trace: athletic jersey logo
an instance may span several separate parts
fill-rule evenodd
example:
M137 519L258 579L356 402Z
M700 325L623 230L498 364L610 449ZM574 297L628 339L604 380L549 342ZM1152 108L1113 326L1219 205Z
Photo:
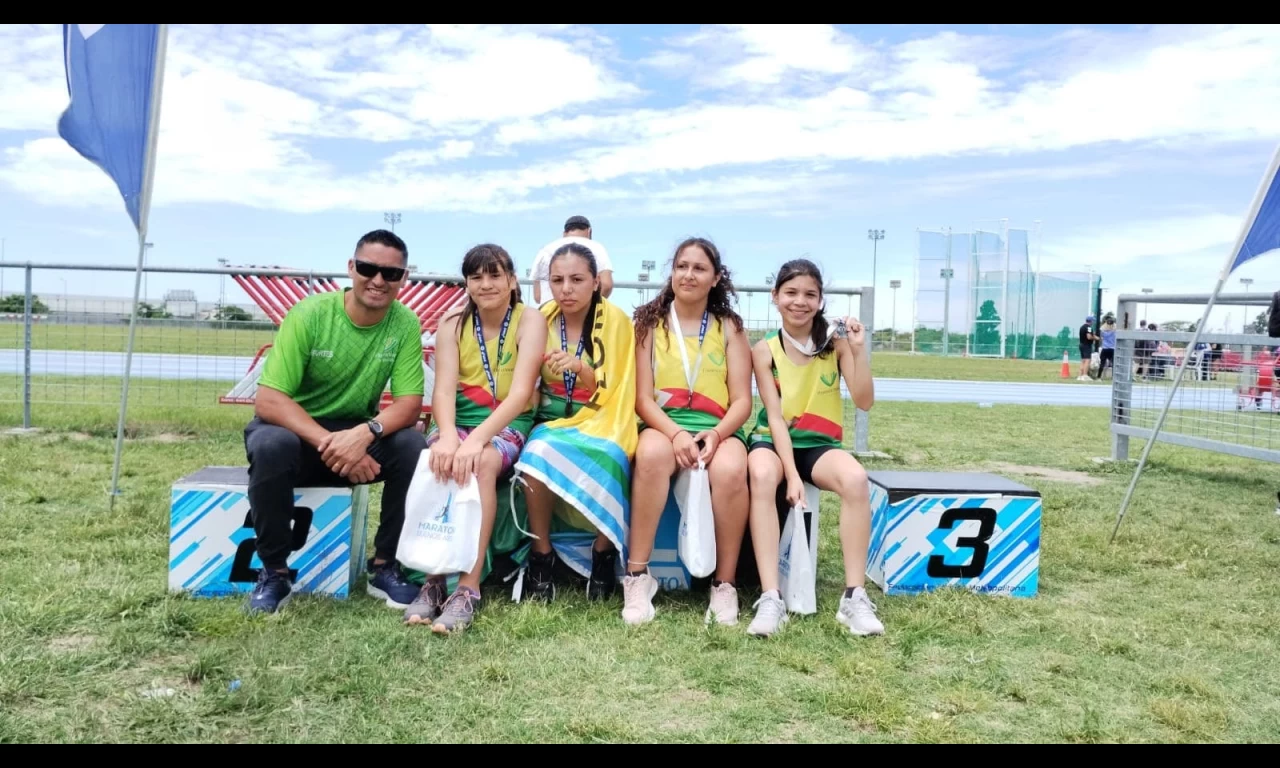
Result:
M715 367L723 366L725 362L725 358L723 354L712 351L707 354L708 359Z
M834 385L838 378L838 373L832 371L832 373L820 376L820 380L824 386L830 387Z
M514 353L510 350L504 350L502 354L499 358L499 365L504 366L509 365L512 361L514 357Z

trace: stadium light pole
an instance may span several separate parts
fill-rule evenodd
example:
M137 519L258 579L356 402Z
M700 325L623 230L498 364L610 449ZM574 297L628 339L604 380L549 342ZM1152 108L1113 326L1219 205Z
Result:
M872 242L872 288L876 287L876 247L884 238L884 229L867 229L867 239Z
M901 286L901 280L891 280L889 284L892 291L892 303L891 334L890 343L891 341L891 350L895 350L896 338L896 292Z
M147 255L154 244L150 242L144 242L144 249L143 261L144 273L143 277L144 281L144 290L143 288L144 297L149 299L148 276L145 271L146 267ZM136 306L134 311L136 312Z
M394 234L396 224L400 223L402 216L400 212L386 212L384 215L384 222L390 225L391 230Z
M1245 286L1246 295L1249 292L1251 284L1254 282L1254 278L1240 278L1240 283ZM1249 326L1248 311L1247 309L1243 311L1244 320L1243 333L1249 333L1248 326ZM1265 332L1264 328L1259 332Z
M1146 316L1149 310L1149 305L1144 302L1143 307L1143 319L1150 319ZM1144 294L1148 295L1154 292L1152 288L1142 288L1141 291Z

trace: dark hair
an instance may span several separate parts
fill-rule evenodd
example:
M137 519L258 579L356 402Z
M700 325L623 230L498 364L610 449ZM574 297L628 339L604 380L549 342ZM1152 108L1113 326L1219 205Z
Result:
M554 252L548 263L548 280L550 276L550 267L560 257L566 255L574 255L586 260L593 279L598 276L597 264L593 252L588 248L578 243L569 243L562 246ZM595 317L595 311L598 304L602 299L601 288L597 285L585 316L581 333L585 353L594 359L594 350L590 333Z
M720 253L713 243L704 238L690 237L681 242L677 247L671 260L672 272L680 255L687 247L699 247L711 263L713 270L720 278L719 282L711 288L707 298L707 308L710 313L722 321L732 320L738 332L743 330L742 318L733 310L732 304L737 298L729 270L723 264ZM670 275L662 290L656 298L636 309L633 316L637 344L642 343L650 331L660 323L666 328L669 324L668 315L675 296Z
M380 229L371 231L360 238L356 245L355 252L357 253L365 244L376 244L400 250L407 264L408 258L407 246L404 241L392 232Z
M805 276L813 278L817 282L820 298L822 294L823 279L819 268L812 262L806 259L794 259L783 264L776 277L773 289L775 298L783 285L793 279ZM827 335L827 322L822 308L820 306L813 319L810 337L813 344L819 351L818 356L822 358L829 356L831 349Z
M591 230L591 224L587 218L579 215L575 215L566 220L564 227L564 232L579 230Z
M483 273L491 275L498 275L504 272L514 277L516 273L513 261L508 252L500 246L486 243L475 246L468 251L464 257L461 269L464 279ZM467 322L478 309L475 303L468 293L467 303L459 323L459 338L461 339ZM509 305L513 307L522 301L518 285L511 291Z

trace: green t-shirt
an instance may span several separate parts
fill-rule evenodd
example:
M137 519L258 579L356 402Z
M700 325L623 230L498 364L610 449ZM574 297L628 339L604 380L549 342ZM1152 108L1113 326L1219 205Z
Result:
M376 415L379 401L389 379L393 396L424 395L423 353L420 321L404 304L393 302L386 316L374 326L358 327L344 311L345 291L315 294L299 302L286 314L265 362L259 384L280 391L298 403L312 418L367 419Z

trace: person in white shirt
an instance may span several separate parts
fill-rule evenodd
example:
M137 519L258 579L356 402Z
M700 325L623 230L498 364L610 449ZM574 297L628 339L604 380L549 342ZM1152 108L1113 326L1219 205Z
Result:
M602 297L608 298L611 294L613 286L611 261L605 248L599 243L593 240L591 224L586 217L574 215L565 222L563 236L543 247L535 257L531 270L534 303L540 306L544 300L552 300L549 281L549 266L552 255L562 246L569 243L577 243L590 249L596 261Z

